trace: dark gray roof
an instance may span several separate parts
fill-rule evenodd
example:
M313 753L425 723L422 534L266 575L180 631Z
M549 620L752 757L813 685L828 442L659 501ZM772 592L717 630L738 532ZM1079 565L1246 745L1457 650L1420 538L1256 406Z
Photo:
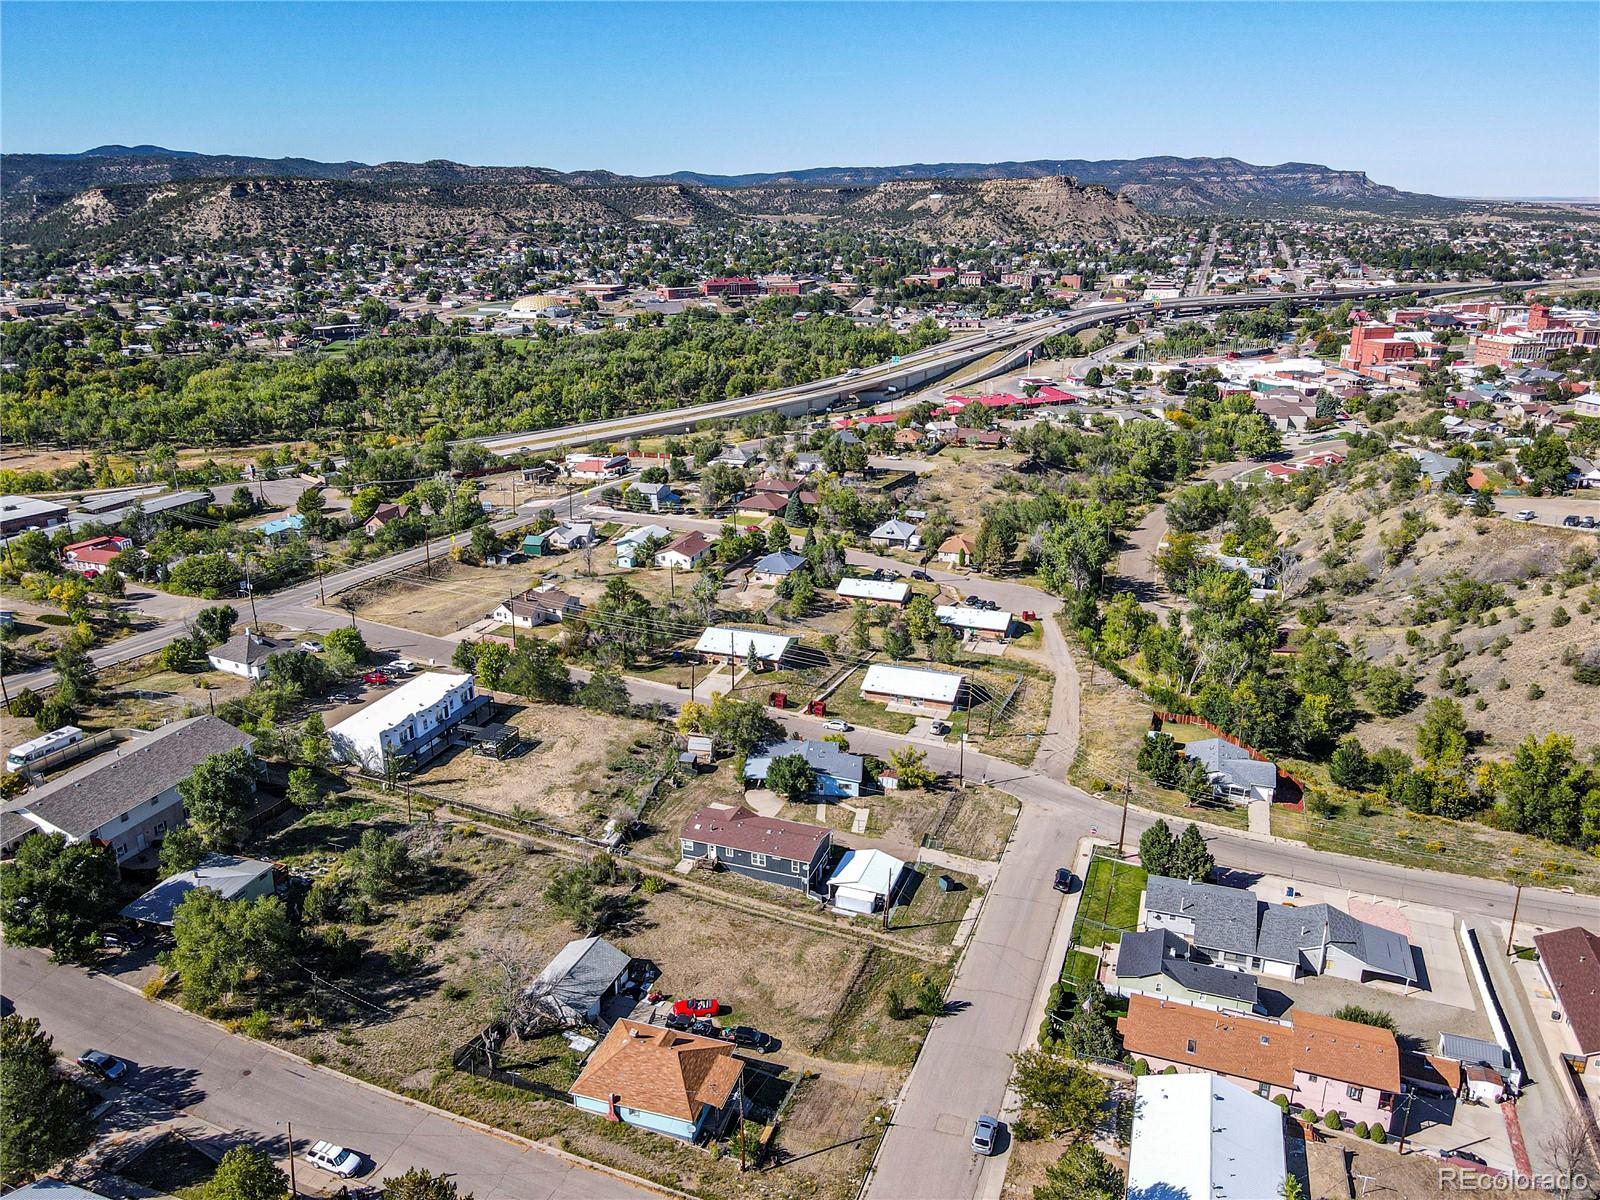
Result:
M276 640L256 633L247 628L245 630L208 652L208 656L225 661L253 665L266 660L275 654L293 649L289 642Z
M1192 992L1234 1000L1254 1006L1257 1002L1258 988L1256 977L1248 972L1231 970L1213 965L1197 963L1182 959L1172 959L1162 963L1162 972L1176 983Z
M1120 941L1115 969L1118 978L1146 978L1159 972L1164 960L1169 957L1186 957L1189 952L1189 945L1183 938L1169 930L1156 929L1145 931L1124 933Z
M1185 755L1202 763L1210 774L1219 774L1244 787L1276 787L1277 771L1275 764L1254 759L1246 750L1221 738L1199 740L1183 747Z
M1124 933L1121 940L1116 966L1118 980L1136 980L1162 974L1178 985L1194 993L1232 999L1253 1006L1257 1003L1257 981L1252 974L1187 960L1191 947L1182 937L1169 930L1158 930Z
M775 574L788 574L802 566L806 561L801 555L788 550L780 550L769 554L758 561L752 569L752 573Z
M584 1012L604 994L628 968L633 960L625 953L601 938L593 937L569 942L542 971L539 980L554 984L554 1000L580 1013Z
M272 868L270 862L234 856L213 854L207 856L196 869L169 876L121 910L123 916L135 920L170 926L173 922L175 911L185 896L197 888L204 887L229 900L236 898Z
M772 744L759 750L746 762L746 778L764 779L771 759L800 754L820 774L859 784L863 780L864 762L861 756L846 752L835 743L815 740L799 741L792 740Z
M1333 946L1361 962L1374 972L1409 982L1416 982L1416 973L1409 941L1403 935L1359 920L1331 905L1321 903L1298 907L1270 904L1262 914L1258 938L1258 953L1264 958L1282 962L1296 962L1304 951L1313 970L1322 970L1324 949Z
M79 839L107 822L166 791L191 774L195 767L209 755L253 744L250 736L214 717L205 715L169 724L65 774L23 797L22 809Z
M1186 917L1195 924L1194 943L1208 950L1221 950L1251 955L1256 951L1258 902L1252 892L1206 883L1196 883L1160 876L1150 876L1147 882L1146 911Z

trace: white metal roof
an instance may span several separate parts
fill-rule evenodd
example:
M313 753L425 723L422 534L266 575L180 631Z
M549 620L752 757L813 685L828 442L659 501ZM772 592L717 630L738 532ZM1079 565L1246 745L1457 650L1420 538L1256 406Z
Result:
M837 589L838 594L843 597L898 602L903 602L909 593L910 585L904 581L877 580L852 577L847 577L840 580Z
M879 663L869 666L861 685L863 692L879 693L954 704L965 675L924 669L893 666Z
M374 736L402 724L408 719L436 705L463 685L471 683L471 676L431 672L423 672L388 694L373 702L331 728L330 735L336 733L354 742Z
M936 618L940 623L963 629L972 629L991 632L1004 633L1009 630L1012 622L1012 614L1004 611L993 611L960 605L941 605L936 608Z
M878 849L850 849L844 856L827 882L833 886L852 888L882 896L888 896L905 869L905 862Z
M1280 1195L1286 1171L1282 1110L1274 1103L1208 1072L1150 1076L1138 1078L1127 1185L1129 1196L1186 1196L1216 1200L1262 1200Z
M695 647L697 652L727 655L731 653L734 657L743 658L749 656L752 646L758 658L774 662L781 659L794 639L790 636L768 632L717 626L705 629Z

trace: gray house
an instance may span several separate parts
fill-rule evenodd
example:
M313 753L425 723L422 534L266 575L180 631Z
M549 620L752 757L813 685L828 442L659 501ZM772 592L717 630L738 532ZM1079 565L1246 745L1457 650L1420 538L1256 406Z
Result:
M1167 929L1123 933L1115 964L1115 979L1107 988L1122 996L1141 994L1221 1011L1246 1013L1262 1011L1255 977L1246 973L1191 960L1193 948L1181 937Z
M551 961L537 978L536 988L550 990L542 1005L562 1025L586 1024L597 1027L603 1018L605 1006L625 989L631 978L630 969L635 961L630 956L599 937L590 937L569 942Z
M1246 749L1220 738L1212 738L1193 742L1183 748L1185 756L1202 764L1207 771L1214 796L1232 801L1273 800L1276 792L1277 770L1275 763L1256 760Z
M7 811L45 833L64 835L70 842L91 841L111 847L120 866L145 865L165 835L185 822L184 806L176 788L211 754L254 745L252 737L212 716L201 716L175 721L61 775L16 801Z
M799 755L813 768L817 780L812 795L828 799L860 796L864 774L864 760L862 756L847 752L834 743L816 740L796 741L791 740L771 744L752 753L746 760L744 773L747 784L764 786L772 762L777 758Z
M831 832L826 828L763 816L741 806L708 805L689 818L681 832L681 852L684 859L709 863L770 884L797 889L820 897L826 895L827 866L832 847Z

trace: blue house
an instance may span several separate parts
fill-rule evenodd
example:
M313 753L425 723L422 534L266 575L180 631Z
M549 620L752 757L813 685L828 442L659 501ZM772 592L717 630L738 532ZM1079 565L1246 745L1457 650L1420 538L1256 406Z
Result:
M831 833L827 828L760 815L742 806L708 805L690 817L680 833L680 853L685 860L702 861L766 883L798 889L817 896L825 896L827 869L832 850Z
M774 759L799 754L812 766L817 780L813 795L826 798L855 797L860 796L864 770L863 757L845 751L833 742L808 740L775 743L759 749L746 760L744 771L746 783L764 787L769 767Z
M282 538L299 533L304 526L304 517L299 514L292 514L263 523L255 529L268 542L276 542Z
M742 1105L743 1089L739 1087L743 1066L729 1043L620 1018L596 1048L570 1090L576 1107L591 1113L687 1141L718 1136Z

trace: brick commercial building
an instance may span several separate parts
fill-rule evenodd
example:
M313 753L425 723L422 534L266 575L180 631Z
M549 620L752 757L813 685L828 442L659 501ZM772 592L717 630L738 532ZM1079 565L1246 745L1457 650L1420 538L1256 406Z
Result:
M1417 357L1417 348L1415 342L1397 338L1395 327L1391 325L1368 324L1356 326L1352 331L1350 343L1340 364L1350 370L1360 371L1366 368L1391 365Z

